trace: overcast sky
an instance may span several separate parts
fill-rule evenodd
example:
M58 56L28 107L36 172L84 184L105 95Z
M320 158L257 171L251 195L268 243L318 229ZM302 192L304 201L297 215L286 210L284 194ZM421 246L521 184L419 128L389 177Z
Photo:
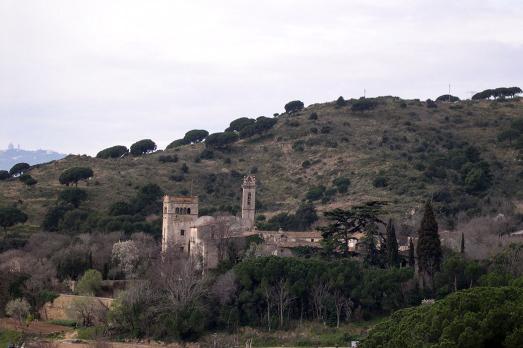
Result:
M28 149L50 149L68 153L94 154L104 147L119 144L128 145L141 138L152 138L162 148L191 129L198 128L221 132L236 117L268 116L281 111L288 100L300 99L307 105L336 99L340 95L348 98L361 96L365 87L368 96L392 95L408 98L434 98L447 92L450 82L453 94L468 98L471 92L498 86L523 85L523 0L442 0L438 1L388 0L208 0L141 0L88 0L0 0L0 149L12 142Z

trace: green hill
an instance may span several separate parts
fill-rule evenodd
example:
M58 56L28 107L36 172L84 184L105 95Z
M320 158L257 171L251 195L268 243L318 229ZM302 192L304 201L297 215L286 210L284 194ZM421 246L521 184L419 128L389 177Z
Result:
M94 178L78 186L88 191L88 201L82 205L83 209L106 213L113 202L130 200L144 184L155 183L167 194L192 194L199 195L203 214L219 210L236 212L239 208L242 176L254 172L258 182L258 212L269 217L279 212L291 212L309 195L319 212L372 200L389 201L388 212L399 217L408 217L429 197L433 196L443 221L451 224L458 213L478 214L496 211L502 202L520 209L523 196L523 170L515 143L507 141L500 142L497 136L523 115L523 103L521 99L502 101L462 101L454 103L437 102L437 107L428 107L425 102L388 97L372 99L377 104L372 110L354 111L357 100L349 100L347 104L333 102L312 105L296 113L277 115L277 123L267 131L238 141L226 150L213 150L202 159L200 155L205 148L204 143L186 145L138 157L128 156L117 159L101 159L85 156L72 156L32 168L29 174L39 182L32 188L15 179L0 181L0 205L15 204L29 215L28 223L13 230L37 231L47 210L55 205L58 194L64 188L57 180L63 170L75 166L87 166L94 170ZM335 185L336 178L346 178L351 181L346 192ZM161 162L161 156L177 156L177 162ZM185 163L188 168L187 173L181 168Z

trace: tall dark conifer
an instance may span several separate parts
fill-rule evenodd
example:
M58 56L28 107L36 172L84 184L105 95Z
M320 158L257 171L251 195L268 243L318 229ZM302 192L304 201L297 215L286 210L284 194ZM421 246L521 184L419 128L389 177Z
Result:
M414 247L413 238L409 238L409 257L408 261L409 267L415 267L415 254Z
M426 275L430 278L432 285L432 289L434 286L434 276L436 272L440 270L440 268L442 257L441 243L439 238L438 227L430 201L428 201L425 206L424 216L422 218L420 227L418 231L417 253L418 261L418 267L419 271L422 276Z
M464 254L465 252L465 241L463 232L462 231L461 238L461 243L460 250L461 254Z
M400 260L398 252L398 245L396 237L394 222L390 218L386 227L386 243L387 263L389 267L398 267L400 263Z

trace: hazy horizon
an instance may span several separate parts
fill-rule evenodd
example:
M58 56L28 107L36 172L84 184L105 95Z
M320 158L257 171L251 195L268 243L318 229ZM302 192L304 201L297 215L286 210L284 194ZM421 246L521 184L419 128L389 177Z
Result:
M53 0L44 2L3 0L0 5L0 82L0 147L12 142L26 149L43 149L69 153L93 155L105 147L120 144L128 146L140 139L151 138L162 148L192 128L206 129L211 132L222 131L234 118L266 116L282 111L286 102L299 98L307 105L335 100L340 94L346 98L361 97L365 88L369 97L386 95L424 99L446 94L450 82L453 95L469 99L472 92L494 87L521 85L523 70L514 68L523 58L523 3L514 0L490 1L394 1L300 1L296 0L255 2L234 0L223 3L208 1L179 2L175 1L89 1Z

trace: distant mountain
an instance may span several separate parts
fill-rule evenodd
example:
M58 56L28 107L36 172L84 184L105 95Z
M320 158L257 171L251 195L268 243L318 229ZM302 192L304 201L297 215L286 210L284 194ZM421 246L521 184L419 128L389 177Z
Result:
M28 163L32 165L43 163L64 158L67 155L47 150L24 150L19 148L15 148L10 144L7 150L0 150L0 170L9 170L13 165L17 163L24 162Z

